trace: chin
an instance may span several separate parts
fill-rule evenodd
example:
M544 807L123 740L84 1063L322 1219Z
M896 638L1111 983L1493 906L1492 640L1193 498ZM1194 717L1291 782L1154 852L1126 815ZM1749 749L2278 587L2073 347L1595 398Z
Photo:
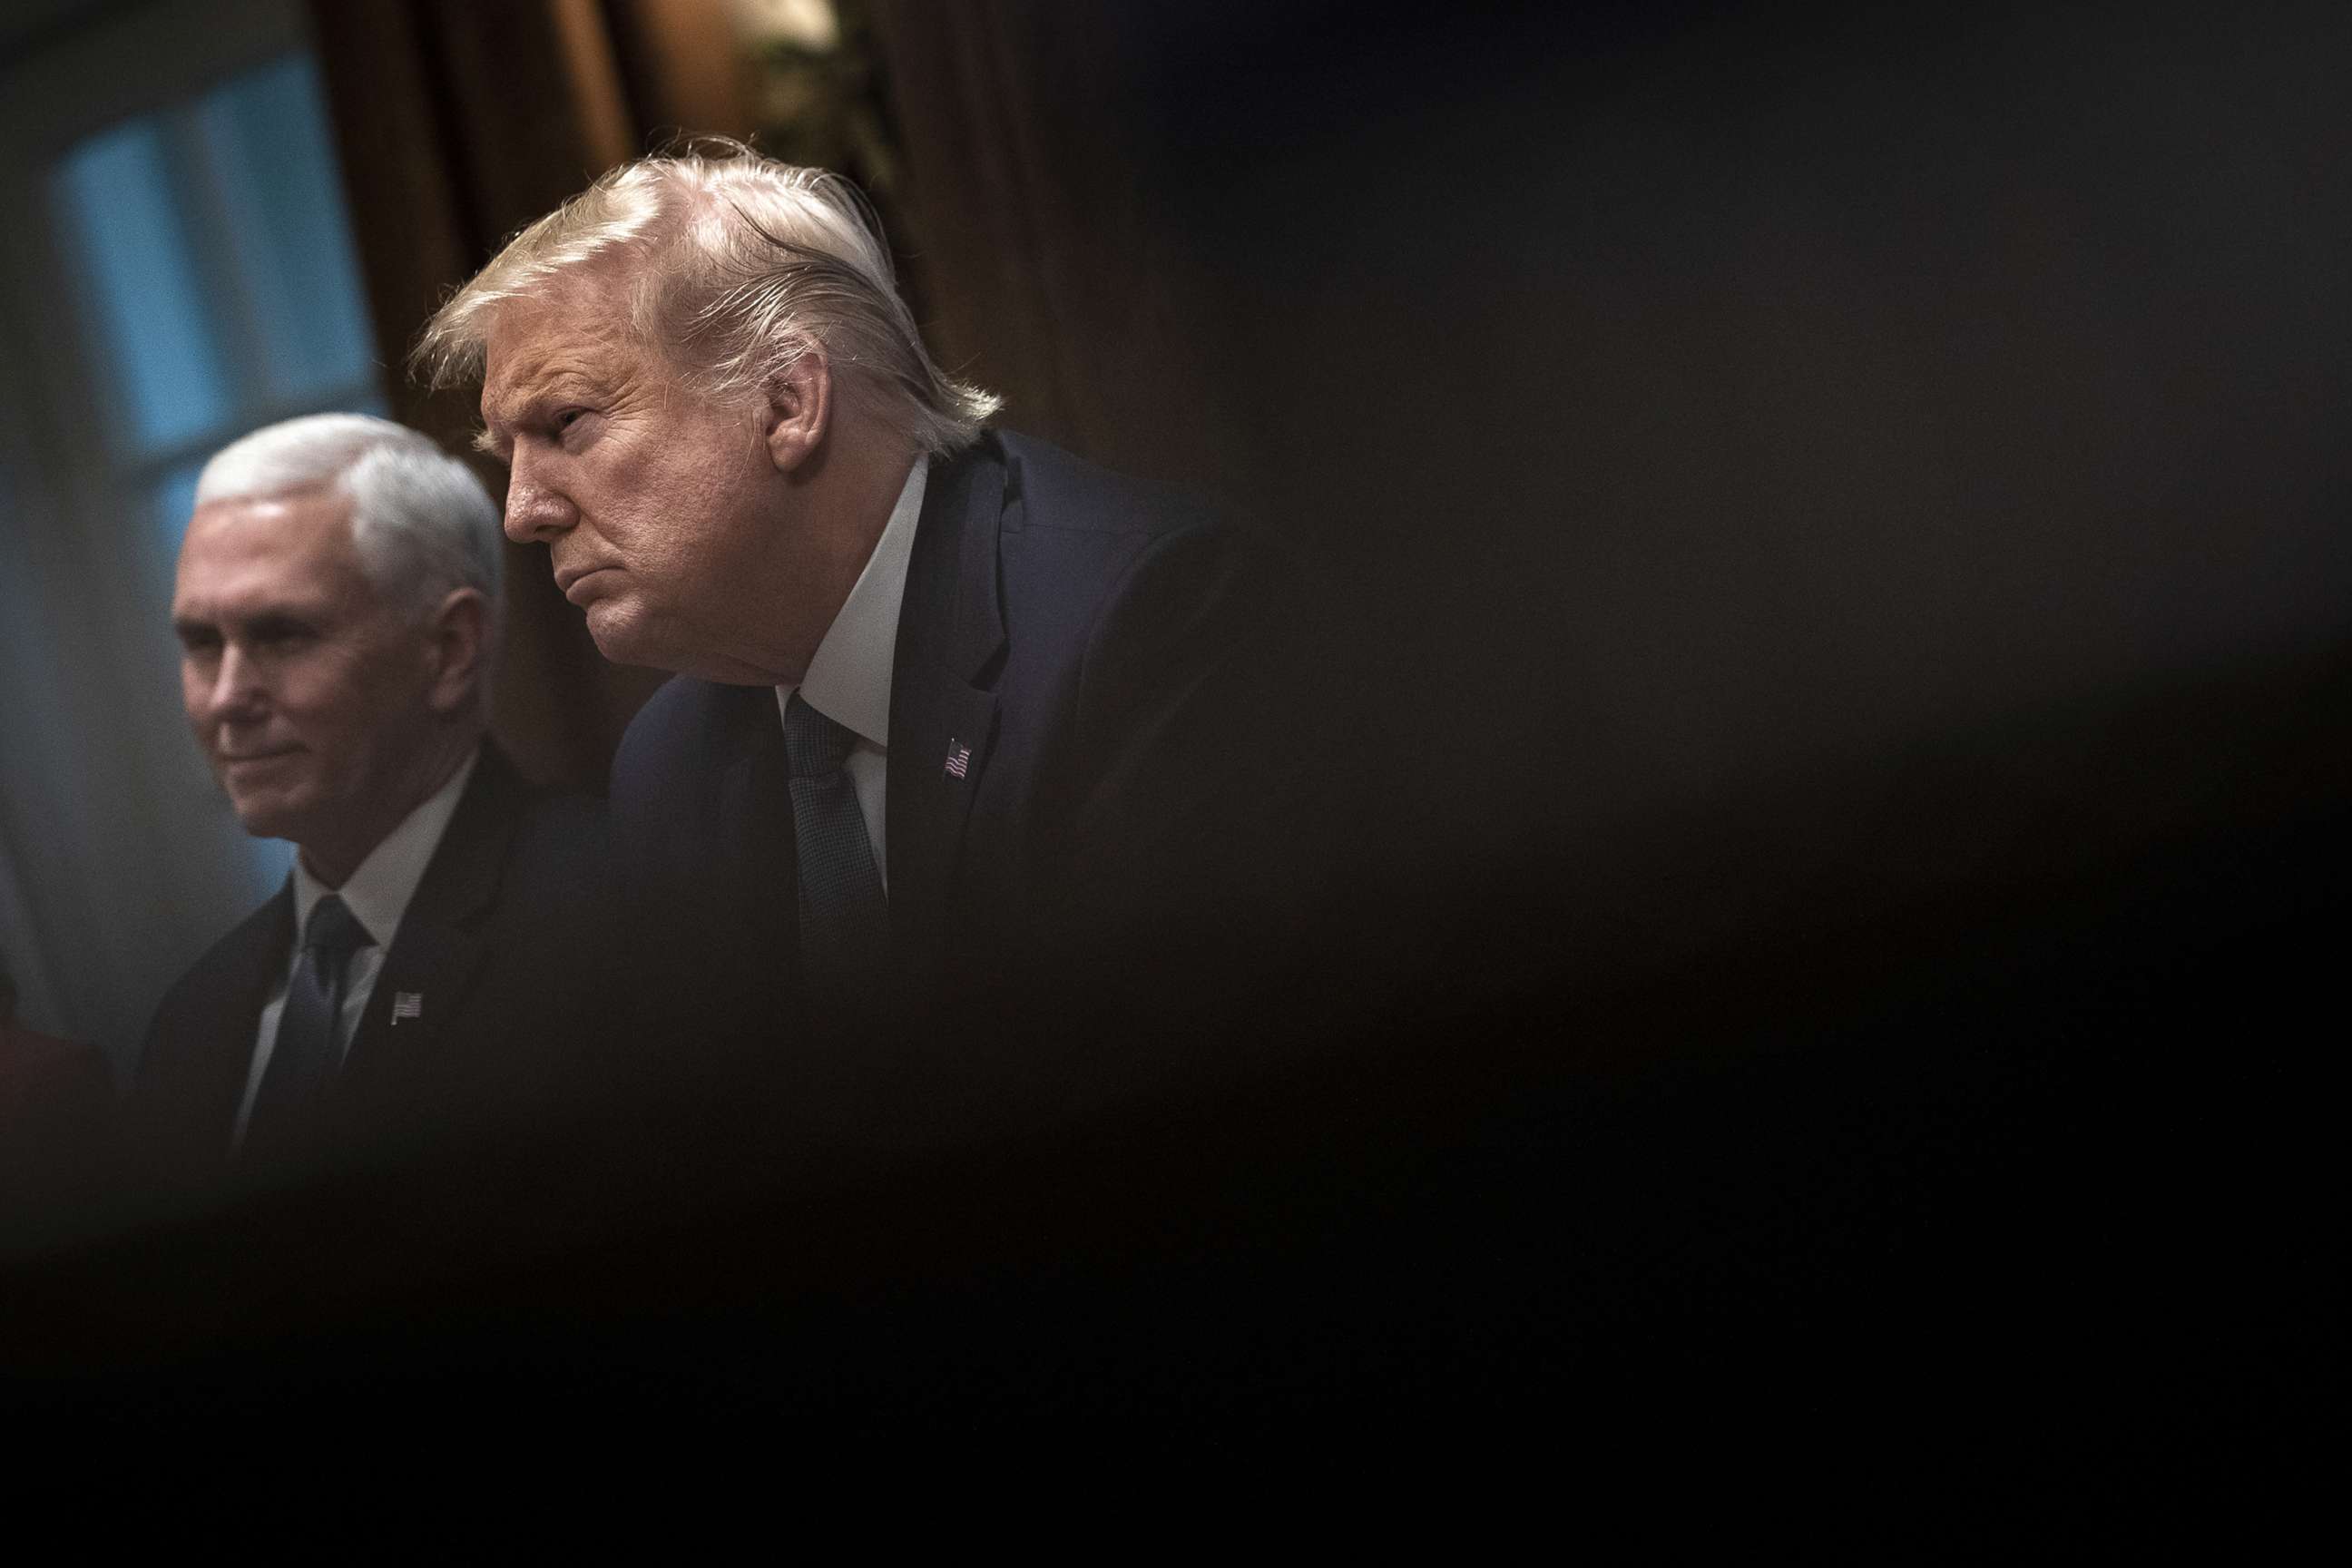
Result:
M257 838L292 839L297 832L297 815L291 812L267 806L248 806L233 800L231 804L242 827L249 836Z
M607 599L590 605L585 617L588 631L603 657L614 664L673 670L680 668L671 653L657 637L650 636L641 618L627 612L627 607Z
M297 839L306 816L306 803L278 793L255 792L242 795L228 793L228 802L245 831L251 837L261 838Z

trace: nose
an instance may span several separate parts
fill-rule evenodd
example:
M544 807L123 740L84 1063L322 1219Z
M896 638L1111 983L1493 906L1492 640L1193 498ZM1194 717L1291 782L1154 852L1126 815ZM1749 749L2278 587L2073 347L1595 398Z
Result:
M198 718L208 723L236 723L254 721L266 717L267 699L258 667L233 639L224 645L210 679L199 687L201 709Z
M541 482L526 450L519 444L510 462L504 522L505 535L517 543L550 542L577 522L577 512L562 496Z

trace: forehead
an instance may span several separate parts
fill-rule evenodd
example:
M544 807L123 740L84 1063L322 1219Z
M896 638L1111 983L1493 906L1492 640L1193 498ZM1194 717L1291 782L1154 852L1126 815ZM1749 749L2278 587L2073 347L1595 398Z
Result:
M352 501L329 486L283 496L219 500L196 508L181 550L174 608L183 615L244 613L268 606L315 604L372 595L352 531Z
M637 374L646 354L629 330L629 300L619 279L600 273L557 280L542 292L503 301L492 316L485 341L485 368L481 404L483 417L493 426L516 420L536 398L551 395L569 379L607 381Z

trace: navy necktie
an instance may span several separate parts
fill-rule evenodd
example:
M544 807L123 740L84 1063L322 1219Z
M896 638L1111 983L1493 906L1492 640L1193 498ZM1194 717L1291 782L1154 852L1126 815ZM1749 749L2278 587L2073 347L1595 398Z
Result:
M302 1124L320 1089L334 1074L341 1058L339 1036L349 959L372 939L338 896L328 894L314 906L304 931L277 1034L247 1128L245 1144L247 1149L281 1140Z
M810 707L796 691L787 701L783 718L796 847L801 956L804 976L818 1001L837 1005L855 998L879 979L888 954L889 923L887 898L853 784L844 766L856 741L856 733Z

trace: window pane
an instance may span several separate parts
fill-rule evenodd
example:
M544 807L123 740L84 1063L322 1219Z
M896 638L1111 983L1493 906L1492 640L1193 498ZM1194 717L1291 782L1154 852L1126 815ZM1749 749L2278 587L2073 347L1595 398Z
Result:
M307 54L298 54L241 75L205 96L194 118L220 184L236 268L260 329L268 389L274 398L300 399L371 379L373 349L357 283L359 276L314 64Z
M84 142L65 158L55 179L71 268L85 279L95 336L102 341L133 447L151 450L194 437L222 421L228 413L230 387L212 315L205 308L190 249L187 226L175 200L161 123L154 120L134 121Z

